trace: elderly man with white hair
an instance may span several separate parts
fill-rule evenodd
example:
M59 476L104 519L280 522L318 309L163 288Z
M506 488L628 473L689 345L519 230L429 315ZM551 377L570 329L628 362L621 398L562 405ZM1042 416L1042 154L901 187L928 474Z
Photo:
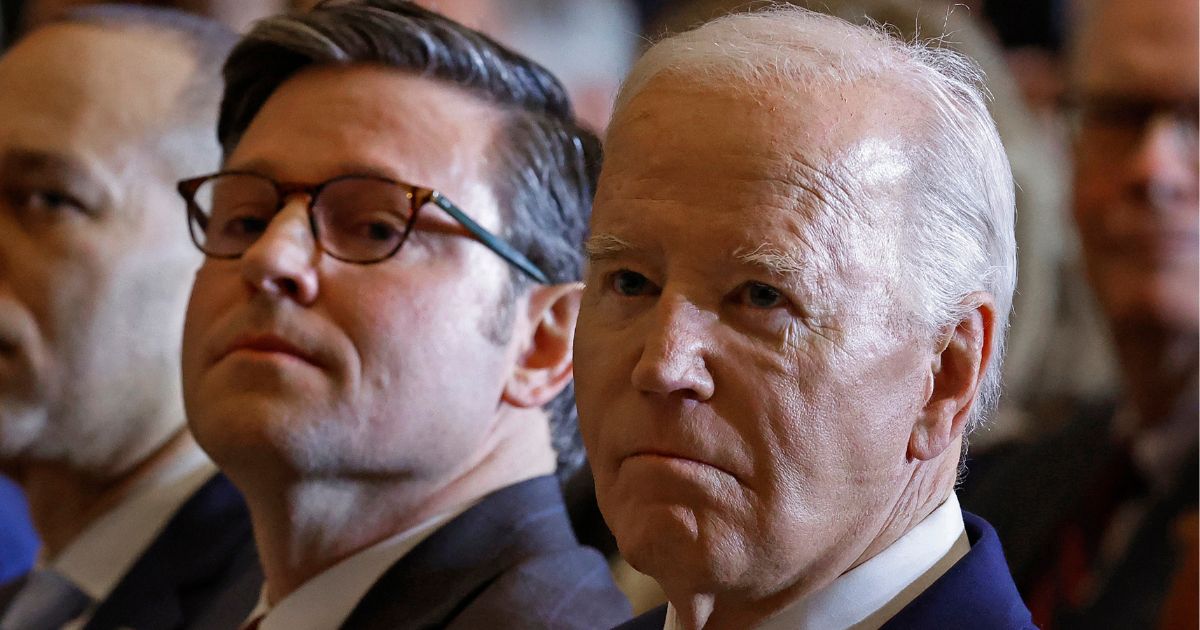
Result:
M657 44L636 64L616 102L587 248L590 259L575 346L577 400L602 512L630 564L658 580L671 603L631 622L631 628L1029 628L1031 619L1008 574L999 542L989 524L960 510L953 490L966 436L996 404L1003 340L1015 283L1014 192L1008 163L980 91L978 70L957 53L905 44L882 33L796 8L727 17Z

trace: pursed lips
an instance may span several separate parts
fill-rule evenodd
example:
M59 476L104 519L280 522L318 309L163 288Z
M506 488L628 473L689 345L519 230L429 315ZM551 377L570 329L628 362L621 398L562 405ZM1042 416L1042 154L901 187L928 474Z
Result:
M701 466L712 469L729 476L741 483L741 478L730 470L704 459L699 459L695 457L661 449L638 449L621 458L621 465L628 460L642 458L651 459L672 460L692 465Z
M215 363L239 351L247 351L287 355L319 367L321 365L312 354L305 351L295 344L283 337L272 333L256 333L239 336L221 352L216 356Z

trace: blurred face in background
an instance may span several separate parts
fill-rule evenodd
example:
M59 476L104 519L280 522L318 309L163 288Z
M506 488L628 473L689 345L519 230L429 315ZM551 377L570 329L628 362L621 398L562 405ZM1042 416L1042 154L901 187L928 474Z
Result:
M1097 4L1082 39L1075 70L1081 102L1080 123L1076 147L1075 210L1090 279L1109 319L1118 327L1132 324L1195 332L1200 324L1197 307L1200 300L1198 213L1197 95L1198 87L1197 3L1193 0L1108 0Z
M225 24L235 31L246 31L253 21L287 10L291 4L286 0L130 0L130 3L171 8L209 17ZM24 31L30 30L47 22L74 8L91 4L99 4L103 0L28 0L23 7L21 25ZM298 2L297 5L311 5L313 2Z
M178 381L179 339L190 276L201 258L189 244L173 182L178 176L153 148L195 64L189 52L170 35L130 28L117 31L79 25L54 25L29 35L0 59L0 463L50 459L115 475L140 460L183 426Z

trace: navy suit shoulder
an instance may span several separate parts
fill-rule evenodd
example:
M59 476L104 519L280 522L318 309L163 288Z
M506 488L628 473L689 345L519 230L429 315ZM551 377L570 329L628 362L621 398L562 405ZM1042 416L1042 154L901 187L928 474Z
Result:
M966 555L882 627L888 630L946 628L971 628L975 630L1017 630L1034 629L1030 613L1020 597L1007 566L998 535L985 520L964 511L963 518L971 548Z
M997 534L983 519L965 512L963 516L971 548L965 556L903 609L881 627L887 630L926 630L949 628L971 628L975 630L1020 630L1035 629L1029 612L1020 597L1009 573ZM666 606L662 606L620 626L615 630L662 630L666 617Z
M98 606L87 626L87 630L130 628L137 630L234 627L249 614L257 600L261 580L248 512L241 495L223 475L217 474L185 502L121 580L107 599ZM217 601L225 608L215 625L196 623L210 615ZM249 592L229 593L234 584Z
M630 617L629 604L613 583L604 558L594 550L580 546L571 530L557 481L549 476L528 480L494 492L432 534L386 572L364 596L342 627L353 630L422 628L557 629L609 627Z

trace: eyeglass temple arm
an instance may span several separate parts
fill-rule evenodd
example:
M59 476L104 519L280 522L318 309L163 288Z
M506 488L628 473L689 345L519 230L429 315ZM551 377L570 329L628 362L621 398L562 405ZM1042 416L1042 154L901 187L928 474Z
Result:
M439 192L433 191L429 199L461 224L474 236L479 239L482 243L537 282L541 284L550 284L550 280L543 271L522 254L505 241L494 235L478 224Z

